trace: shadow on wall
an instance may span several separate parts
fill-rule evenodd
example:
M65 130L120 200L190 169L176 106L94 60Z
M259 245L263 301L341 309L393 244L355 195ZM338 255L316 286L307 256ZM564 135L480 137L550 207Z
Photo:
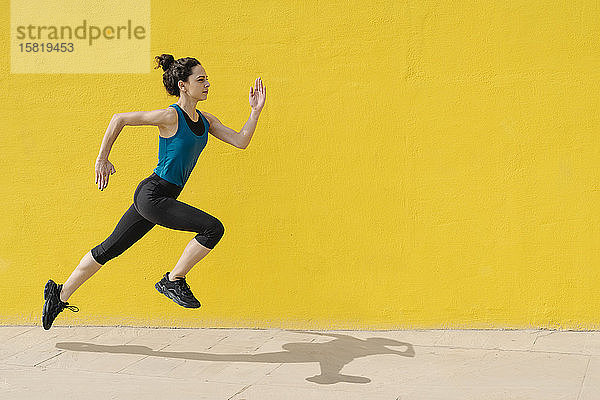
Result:
M367 377L340 374L341 369L347 364L357 358L373 355L388 354L395 354L407 357L415 357L414 349L411 344L390 339L373 337L364 340L341 334L296 331L291 332L311 334L334 337L336 339L322 343L288 343L281 346L285 351L254 354L216 354L196 352L181 352L155 351L146 346L136 345L102 345L79 342L60 342L56 344L57 348L71 351L145 355L178 359L212 361L267 363L296 363L319 362L321 370L321 374L306 378L307 381L322 384L332 384L340 382L357 383L368 383L372 380ZM405 346L407 350L399 351L387 348L386 346Z

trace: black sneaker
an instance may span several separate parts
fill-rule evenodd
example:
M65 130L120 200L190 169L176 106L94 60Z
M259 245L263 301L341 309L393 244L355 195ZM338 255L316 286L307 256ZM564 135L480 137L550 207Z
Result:
M189 286L184 278L178 278L174 281L169 281L169 272L167 272L160 281L155 284L155 288L161 293L171 299L176 303L187 308L198 308L201 306L200 302L196 299L191 291Z
M61 301L59 296L63 285L57 285L53 280L49 280L46 284L44 290L44 296L45 302L43 308L42 318L43 328L48 331L58 314L67 308L75 312L79 311L78 307L71 305L67 305L70 303Z

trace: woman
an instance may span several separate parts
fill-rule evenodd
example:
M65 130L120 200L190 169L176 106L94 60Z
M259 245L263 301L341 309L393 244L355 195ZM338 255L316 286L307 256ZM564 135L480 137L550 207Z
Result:
M182 58L175 60L172 55L163 54L155 58L158 64L155 68L163 67L163 82L168 94L180 97L177 102L164 109L114 114L103 139L95 167L96 183L100 191L106 188L110 175L117 171L107 157L113 144L123 127L129 125L153 125L159 128L159 162L151 175L140 182L133 196L133 203L121 218L111 235L85 255L65 283L59 285L50 279L45 286L42 319L44 329L49 330L57 315L66 308L78 312L78 308L66 302L73 292L110 260L121 254L147 233L156 224L173 229L198 233L187 245L173 270L165 274L155 286L158 291L183 307L198 308L200 304L191 291L185 277L192 267L211 251L224 234L223 224L216 218L201 210L177 200L197 161L208 140L208 133L223 141L244 150L250 142L266 99L266 90L260 77L255 80L254 87L250 87L249 100L252 110L249 119L239 133L225 126L214 115L196 110L197 101L206 101L210 85L205 70L195 58Z

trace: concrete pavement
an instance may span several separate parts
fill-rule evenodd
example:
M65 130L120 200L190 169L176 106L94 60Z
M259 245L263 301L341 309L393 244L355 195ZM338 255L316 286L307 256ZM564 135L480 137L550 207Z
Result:
M131 327L70 327L54 326L47 332L40 326L0 326L0 399L179 399L244 400L274 399L411 400L494 399L595 400L600 398L600 332L532 330L421 330L399 331L296 331L276 329L162 329Z

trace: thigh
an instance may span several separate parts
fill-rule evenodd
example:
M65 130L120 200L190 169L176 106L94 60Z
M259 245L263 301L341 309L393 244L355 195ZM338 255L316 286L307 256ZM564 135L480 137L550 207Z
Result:
M172 229L193 232L201 232L220 223L215 217L202 210L170 197L162 197L160 201L149 210L146 207L145 211L150 211L148 215L144 215L145 218L158 225Z
M147 220L136 210L133 203L120 219L110 236L102 244L105 251L113 251L120 254L121 253L144 236L147 232L151 230L155 223Z
M165 188L155 181L150 180L139 185L134 195L134 202L137 212L145 219L155 224L172 229L194 232L202 232L208 230L212 230L217 226L221 224L219 220L206 212L182 202L173 197Z

